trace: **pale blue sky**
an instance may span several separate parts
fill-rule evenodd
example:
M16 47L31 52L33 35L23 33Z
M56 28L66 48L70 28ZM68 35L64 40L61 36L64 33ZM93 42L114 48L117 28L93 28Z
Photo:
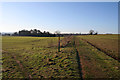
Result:
M96 31L98 31L98 33L118 33L118 3L116 2L8 2L6 3L2 3L2 26L0 26L0 32L13 32L18 31L24 29L28 29L28 30L37 28L38 29L42 31L56 32L54 31L59 30L63 33L66 32L78 32L85 33L89 32L90 29L92 29Z

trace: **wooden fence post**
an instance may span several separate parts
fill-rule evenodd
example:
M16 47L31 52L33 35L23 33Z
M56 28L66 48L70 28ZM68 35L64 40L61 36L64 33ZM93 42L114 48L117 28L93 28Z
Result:
M58 40L58 52L60 52L60 35L59 33Z

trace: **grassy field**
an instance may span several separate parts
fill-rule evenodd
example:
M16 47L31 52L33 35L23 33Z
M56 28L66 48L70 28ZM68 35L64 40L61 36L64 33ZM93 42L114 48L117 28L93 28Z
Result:
M89 36L70 36L68 37L62 37L61 40L61 52L57 52L57 46L58 38L56 37L2 37L2 62L3 60L2 74L3 78L77 78L120 78L119 66L120 64L118 61L108 56L94 47L82 40L80 39L82 38L87 40L91 40L92 38ZM103 39L102 39L105 45L104 38L106 40L104 36L103 37L98 35L98 36L94 37L96 36L92 37L96 39L93 40L99 39L99 37ZM116 40L116 35L115 37L113 34L112 39ZM111 41L111 38L107 38L108 41ZM111 49L109 49L115 51L117 50ZM108 45L111 46L113 45ZM117 53L112 53L115 54Z
M83 77L86 78L120 78L120 70L119 72L120 63L116 60L108 56L94 47L84 41L79 38L81 37L77 37L76 41L77 47L78 52L81 59L82 71L83 69L82 73L83 71Z
M85 40L89 42L99 48L107 53L112 56L118 58L118 35L116 34L114 35L91 35L83 36L79 36L80 38Z
M76 56L73 47L71 46L72 44L69 45L65 48L61 48L61 52L59 54L57 51L57 46L56 48L57 40L57 36L56 38L50 37L51 38L45 37L3 37L3 78L39 78L52 78L50 77L59 78L66 78L64 77L73 78L79 78L78 70L77 66Z

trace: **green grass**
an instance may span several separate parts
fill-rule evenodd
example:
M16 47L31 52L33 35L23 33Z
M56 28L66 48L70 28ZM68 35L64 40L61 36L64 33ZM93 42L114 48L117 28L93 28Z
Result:
M103 50L112 56L117 57L118 57L118 35L117 34L113 34L111 35L92 35L82 36L78 36L81 38L86 40L99 48Z
M56 48L57 42L58 37L3 37L3 73L3 78L29 78L29 76L32 76L32 78L48 78L52 77L57 78L64 78L66 77L71 78L75 78L75 77L79 78L79 76L76 62L76 56L72 46L70 47L61 48L61 52L58 53L57 50L57 46ZM20 66L17 62L18 61L20 61L20 64L22 65L22 69ZM17 58L14 58L15 57Z
M108 56L102 52L93 47L89 44L81 40L80 37L77 37L77 42L78 46L77 47L81 60L82 65L83 73L84 78L120 78L119 67L120 63L116 60L115 60L112 58Z
M108 39L117 39L115 35L111 38L110 36L106 38L102 35L95 36L95 34L92 39L90 36L80 36L67 38L61 37L61 47L63 43L64 45L66 45L61 48L61 52L58 53L57 50L57 46L58 38L56 37L2 37L2 58L3 64L2 69L3 67L3 72L2 74L3 78L31 78L29 77L36 78L52 78L50 77L59 78L80 78L78 61L78 57L76 54L76 48L77 50L79 55L82 68L83 78L119 78L120 76L119 68L118 68L120 64L117 60L115 60L110 57L106 55L102 52L93 47L89 44L81 40L81 38L87 39L88 40L90 39L91 41L94 37L96 39L96 43L99 38L101 37L104 41L103 42L106 40L110 42L111 40ZM75 43L74 45L74 41L75 39ZM102 42L103 41L99 42L102 43Z

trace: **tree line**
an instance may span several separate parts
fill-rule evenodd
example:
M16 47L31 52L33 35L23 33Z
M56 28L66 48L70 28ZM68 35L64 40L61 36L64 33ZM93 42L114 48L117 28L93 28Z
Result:
M18 32L13 33L12 36L29 36L42 37L55 37L56 35L51 33L47 31L42 32L39 30L35 29L31 30L33 29L29 30L22 30Z
M13 34L7 33L4 34L0 33L0 36L2 34L4 36L27 36L40 37L54 37L58 36L56 33L56 32L53 34L47 31L40 32L42 31L35 29L31 30L33 29L29 30L26 30L25 29L21 30L17 32L11 33ZM64 34L60 34L60 36L74 35L97 35L98 34L97 30L96 33L94 30L90 30L89 33L85 34L77 33L72 33L66 34L68 33Z

